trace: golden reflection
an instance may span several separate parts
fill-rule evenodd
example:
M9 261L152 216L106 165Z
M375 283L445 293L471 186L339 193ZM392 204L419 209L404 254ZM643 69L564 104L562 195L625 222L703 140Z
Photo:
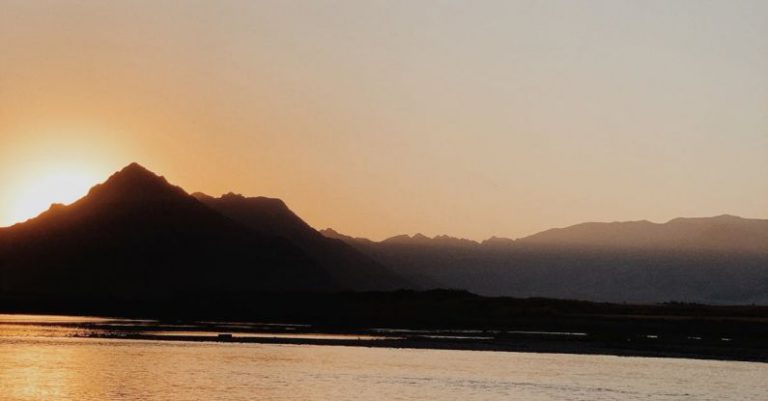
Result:
M56 348L56 352L50 352L52 348L44 347L19 347L12 352L7 352L4 356L7 364L14 367L13 369L4 369L0 380L3 396L13 400L46 400L65 399L72 394L70 387L77 379L78 372L71 369L64 368L70 363L76 350L75 348L60 347ZM51 369L54 365L62 368Z

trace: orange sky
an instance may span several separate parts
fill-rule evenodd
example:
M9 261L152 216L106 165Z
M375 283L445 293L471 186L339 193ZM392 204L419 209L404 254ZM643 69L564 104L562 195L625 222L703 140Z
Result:
M128 2L0 0L0 226L28 217L54 201L69 201L128 162L137 161L187 189L216 195L229 191L282 198L312 225L378 239L398 233L448 234L478 239L494 235L514 237L579 222L647 219L662 221L675 217L729 214L768 218L768 3L761 1L710 2L688 1L549 1L421 2L399 1Z

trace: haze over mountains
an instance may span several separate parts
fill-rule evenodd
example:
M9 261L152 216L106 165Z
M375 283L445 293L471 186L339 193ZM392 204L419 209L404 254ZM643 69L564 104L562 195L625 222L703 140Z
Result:
M677 218L662 224L653 223L648 221L601 223L586 223L560 229L553 229L524 238L520 242L525 245L556 246L598 249L603 248L670 250L692 250L755 253L768 253L768 220L746 219L729 215L708 218Z
M250 198L231 193L218 198L199 193L191 195L137 164L131 164L70 206L56 205L36 218L0 230L0 299L60 299L161 301L177 297L270 291L321 291L449 288L464 289L483 295L525 297L547 297L620 302L646 302L757 303L768 304L768 220L745 219L727 215L710 218L678 219L662 224L648 222L590 223L546 231L521 239L492 238L482 242L443 236L398 236L379 242L346 236L329 229L318 232L290 210L282 200L259 197Z
M568 227L551 229L515 240L507 238L495 237L479 242L467 239L441 235L430 238L422 234L393 236L380 242L383 244L393 244L435 246L474 247L535 246L556 246L586 249L608 249L612 248L635 249L693 249L764 253L768 252L768 220L756 219L747 219L730 215L722 215L708 218L677 218L665 223L655 223L644 220L638 221L603 223L583 223ZM320 230L325 236L341 239L349 242L376 243L364 238L355 238L341 234L330 228Z
M708 303L768 303L768 220L748 219L724 215L710 218L678 218L662 224L647 222L589 223L549 230L517 240L493 238L480 242L443 236L429 238L422 235L393 237L380 242L346 236L329 229L321 231L327 236L343 240L390 267L403 276L430 288L462 288L487 296L546 297L621 302L650 302L673 301Z

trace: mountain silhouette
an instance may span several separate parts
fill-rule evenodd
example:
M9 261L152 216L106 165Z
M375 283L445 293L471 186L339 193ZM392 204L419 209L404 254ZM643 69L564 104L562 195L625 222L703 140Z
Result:
M480 242L446 236L428 237L422 234L397 236L378 242L344 235L330 229L317 231L289 209L283 200L230 193L217 198L200 193L191 195L135 162L114 174L71 205L55 205L35 218L0 230L0 299L84 300L160 302L171 300L205 298L210 307L219 296L245 301L256 292L371 290L454 288L491 296L544 297L624 302L648 302L753 303L768 304L768 220L748 219L727 215L708 218L680 218L659 224L646 221L584 224L549 230L516 240L496 237Z
M698 250L764 253L768 252L768 220L749 219L728 215L706 218L679 218L660 224L647 221L603 223L585 223L563 228L548 230L519 240L518 245L560 246L597 249L598 248L653 249Z
M517 240L493 237L480 243L448 237L398 236L379 242L347 236L332 230L323 230L324 234L344 241L425 288L456 288L491 296L544 297L616 302L660 302L675 301L728 304L768 304L768 220L746 219L734 216L725 215L708 218L679 218L660 224L649 222L586 223L564 228L549 230Z
M443 235L436 236L431 238L420 233L418 233L412 236L404 235L393 236L382 241L382 243L403 245L424 246L472 247L478 244L477 242L471 240Z
M296 229L291 221L277 219L263 229L256 230L213 209L163 178L134 163L111 176L107 181L92 188L87 195L69 206L55 205L34 219L0 230L0 290L4 296L70 297L88 299L160 300L184 294L279 290L334 290L354 288L378 288L380 278L373 273L357 275L361 282L339 281L332 264L312 256L284 234ZM388 273L381 281L392 280L394 274Z
M376 262L353 247L340 240L328 238L313 228L288 208L282 200L263 197L247 197L232 193L216 198L200 193L192 194L204 204L235 221L263 235L274 235L286 238L320 263L342 287L350 289L389 289L389 290L413 286L382 265Z

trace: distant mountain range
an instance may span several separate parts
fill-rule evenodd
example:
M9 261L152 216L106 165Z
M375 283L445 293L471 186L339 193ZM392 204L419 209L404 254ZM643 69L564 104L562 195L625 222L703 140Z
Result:
M396 236L380 242L346 236L329 229L318 232L290 210L282 200L259 197L250 198L231 193L218 198L199 193L189 194L138 164L131 164L91 189L87 195L69 206L55 205L36 218L0 230L0 300L56 300L161 302L172 299L204 297L213 305L218 295L264 292L420 289L443 288L465 289L485 296L544 297L626 302L648 302L755 303L768 304L768 220L745 219L733 216L673 220L662 225L649 222L591 223L550 230L521 239L492 238L482 242L444 236Z
M533 247L537 246L588 249L629 249L716 250L730 252L768 253L768 220L756 219L747 219L730 215L722 215L708 218L677 218L665 223L653 223L645 220L640 221L602 223L583 223L564 228L554 228L524 238L514 239L495 237L479 242L467 239L441 235L430 238L422 234L393 236L379 243L388 244L476 248L492 248L516 246ZM363 238L354 238L337 232L330 228L320 230L323 235L348 242L373 244L376 242Z
M378 242L346 236L331 229L321 231L324 235L344 241L391 268L404 277L427 288L450 288L465 289L482 295L526 297L545 297L618 302L651 302L672 301L727 304L768 304L768 220L750 219L725 215L709 218L679 218L660 225L646 221L606 223L589 223L549 230L522 239L493 238L480 242L444 236L431 238L418 234L413 236L401 235Z

